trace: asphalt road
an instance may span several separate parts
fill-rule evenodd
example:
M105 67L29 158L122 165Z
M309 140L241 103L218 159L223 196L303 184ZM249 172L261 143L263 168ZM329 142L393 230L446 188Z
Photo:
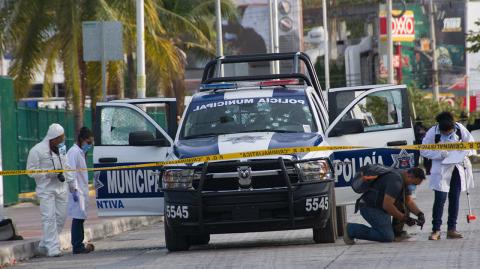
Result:
M380 243L361 241L352 246L346 246L340 237L336 243L320 245L313 243L311 230L276 232L218 235L213 235L209 246L194 247L188 252L169 253L165 248L162 224L157 225L110 238L95 243L96 251L90 254L77 255L67 254L58 258L38 258L18 264L13 268L83 268L110 268L114 269L131 268L250 268L336 268L341 269L372 268L445 269L461 268L472 269L480 268L480 219L467 225L466 218L466 195L462 193L461 209L459 219L458 230L464 233L465 239L453 240L429 241L427 238L431 229L431 208L433 201L433 194L425 184L417 190L417 202L427 217L427 225L421 230L417 227L407 229L414 236L409 242L387 243ZM480 215L480 188L476 187L471 194L474 211ZM363 222L360 216L353 214L353 209L348 207L349 222ZM476 174L477 179L480 174Z

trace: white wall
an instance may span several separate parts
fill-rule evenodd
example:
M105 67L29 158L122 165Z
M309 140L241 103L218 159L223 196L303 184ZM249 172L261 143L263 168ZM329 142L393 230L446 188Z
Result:
M476 92L480 92L480 52L475 53L468 53L467 55L470 73L469 78L470 89L472 96ZM480 9L480 2L469 2L467 18L468 18L467 32L473 31L476 32L480 32L480 27L476 26L474 23L480 19L480 12L478 12Z

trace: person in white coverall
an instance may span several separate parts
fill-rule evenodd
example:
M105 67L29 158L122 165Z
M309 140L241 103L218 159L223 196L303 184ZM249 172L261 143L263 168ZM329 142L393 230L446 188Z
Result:
M67 210L67 199L68 191L72 192L75 191L75 183L72 174L68 172L62 173L50 173L32 174L29 176L35 179L36 187L36 194L40 203L40 210L42 222L43 233L43 237L39 245L39 251L44 253L46 248L47 256L61 256L59 240L59 235L63 228L65 222ZM55 123L50 126L44 139L29 151L26 170L66 170L70 169L67 162L66 155L64 130L61 125Z
M79 254L88 253L94 250L94 246L91 244L84 244L84 222L87 218L88 199L89 195L88 176L88 171L77 171L75 174L75 179L77 188L76 192L70 193L68 201L68 215L72 218L71 235L71 241L73 254ZM93 142L93 133L88 127L81 128L76 142L69 150L67 154L69 164L72 169L83 169L87 168L86 159L86 154L91 149Z
M421 155L432 160L431 174L429 180L429 187L434 190L434 201L432 213L432 232L428 239L433 240L438 240L441 238L440 229L441 228L444 205L448 197L447 239L456 239L463 238L463 235L456 230L457 218L458 218L460 193L468 188L473 188L473 179L472 166L468 156L475 153L471 151L455 151L421 150ZM461 124L455 121L451 112L443 112L437 115L436 120L438 124L430 128L423 139L422 144L429 144L459 142L473 142L474 138L466 128Z

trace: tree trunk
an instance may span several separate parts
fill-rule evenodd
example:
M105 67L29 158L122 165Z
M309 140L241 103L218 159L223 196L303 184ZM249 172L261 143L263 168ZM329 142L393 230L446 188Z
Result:
M337 18L335 17L330 17L329 20L329 32L328 30L329 36L329 42L330 60L337 60L338 55L337 50ZM332 10L337 6L336 4L336 0L332 0L330 3L330 8L328 8Z
M80 95L81 119L79 119L79 122L75 122L80 125L76 125L75 130L75 138L78 133L80 129L80 128L84 126L83 118L85 105L86 96L88 92L87 77L87 68L86 64L83 60L83 52L81 46L79 50L79 56L78 60L79 64L80 80Z
M186 89L185 80L185 70L187 63L187 57L186 53L182 50L177 48L177 53L181 60L182 68L182 72L177 74L172 75L173 78L172 81L173 88L175 95L177 103L177 115L181 115L183 114L184 106L184 102Z
M127 90L125 95L129 98L135 98L136 96L136 88L137 90L136 81L135 62L133 58L133 54L130 50L127 54L127 73L128 79L127 77L128 83Z
M184 73L181 73L183 74L177 76L173 81L173 88L175 95L175 96L177 103L177 115L183 115L184 103L186 89Z

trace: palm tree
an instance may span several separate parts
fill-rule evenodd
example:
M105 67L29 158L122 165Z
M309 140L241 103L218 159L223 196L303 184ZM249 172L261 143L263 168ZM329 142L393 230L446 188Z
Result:
M14 58L9 73L13 78L16 97L21 98L27 96L31 86L31 82L36 72L42 68L44 69L44 83L43 88L44 96L50 96L54 71L59 63L64 71L66 95L70 97L73 109L76 131L83 125L83 103L86 84L85 64L82 59L82 52L81 27L82 21L95 16L95 9L88 9L95 6L97 1L89 0L80 1L72 0L39 0L33 1L19 0L15 2L14 10L7 19L9 26L5 31L14 45L13 52Z
M59 63L64 70L66 93L72 104L76 131L82 126L85 96L90 93L93 109L100 91L99 63L88 63L83 62L81 26L83 21L92 20L118 20L124 24L124 46L127 57L127 69L122 62L109 63L110 86L124 87L120 82L126 68L131 89L135 88L133 64L136 38L135 21L135 0L112 0L108 1L90 0L16 0L13 9L2 24L6 26L0 37L0 44L4 44L4 40L11 40L15 45L13 50L14 58L9 74L14 78L14 87L17 98L26 97L31 87L31 82L36 72L41 68L45 69L43 91L45 97L51 93L53 73ZM208 27L209 20L213 21L213 1L189 0L176 1L170 0L145 0L145 33L148 77L158 78L164 89L181 89L173 91L175 97L182 98L184 91L183 81L185 62L183 50L194 49L211 55L214 49L212 45L212 25ZM223 7L227 13L233 13L234 7L230 0L223 0Z
M215 37L214 26L214 14L215 0L165 0L161 1L145 2L146 52L148 56L146 60L148 85L156 87L158 91L149 91L161 95L177 98L178 112L182 111L185 92L184 75L186 62L185 55L187 51L203 57L213 57L215 53L214 41ZM118 13L124 16L122 21L126 21L124 34L131 37L125 39L125 45L127 56L127 73L129 92L127 97L135 97L135 92L130 89L135 89L135 74L133 60L133 54L135 46L135 31L134 14L128 14L133 12L134 8L129 2L121 1L114 7ZM231 0L222 0L222 14L228 18L236 15L236 8ZM160 61L171 63L159 65ZM164 59L170 57L169 61Z

